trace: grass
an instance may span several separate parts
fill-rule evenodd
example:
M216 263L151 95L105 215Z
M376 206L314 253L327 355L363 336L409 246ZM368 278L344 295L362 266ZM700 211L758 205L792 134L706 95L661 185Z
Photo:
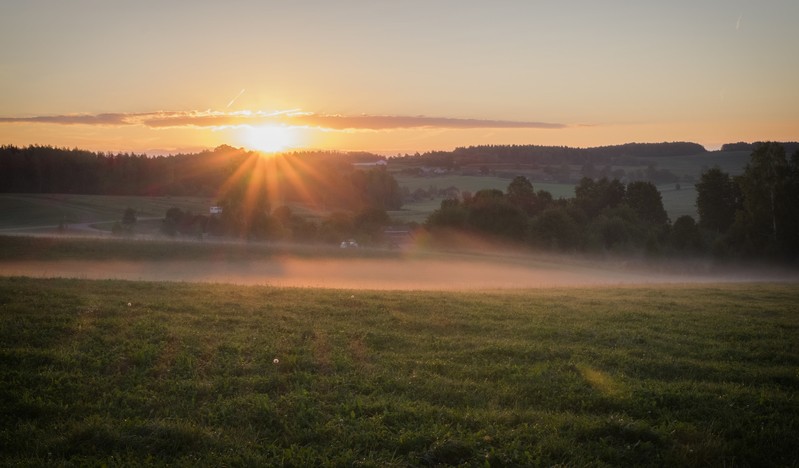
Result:
M686 184L682 183L680 191L675 189L675 184L670 184L658 186L662 198L663 204L672 222L681 216L686 215L692 216L698 222L698 214L696 206L696 201L697 193L693 184Z
M139 217L163 217L169 208L178 207L185 211L191 211L196 214L207 213L211 202L209 198L195 197L166 197L120 196L59 194L0 194L0 208L3 214L0 218L0 228L10 228L56 226L63 220L70 224L120 221L125 209L129 207L135 209Z
M121 237L91 238L51 236L0 236L0 261L23 261L27 260L46 261L71 260L124 260L147 261L174 260L253 261L269 259L288 254L297 257L323 258L328 257L399 257L401 252L395 251L362 248L346 250L335 246L303 244L282 245L256 242L210 242L171 240L167 239L158 240Z
M794 285L754 284L452 293L326 290L113 281L0 278L0 465L172 464L177 465L354 465L379 466L438 465L796 465L799 461L799 407L796 397L799 386L799 289Z
M469 191L473 193L483 189L497 189L505 192L512 179L493 176L453 175L444 175L432 177L422 177L394 174L395 178L400 186L408 187L411 192L420 188L428 190L430 186L434 186L438 189L444 189L453 186L462 191ZM533 182L535 191L544 190L548 191L556 198L562 197L567 198L574 197L574 184L566 184L539 182Z

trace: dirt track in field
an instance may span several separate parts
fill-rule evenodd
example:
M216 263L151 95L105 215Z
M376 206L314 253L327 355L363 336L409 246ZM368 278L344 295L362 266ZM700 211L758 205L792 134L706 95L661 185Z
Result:
M255 262L171 261L37 261L0 263L0 276L56 277L91 279L108 279L228 283L233 284L356 289L409 290L463 290L595 286L609 286L754 281L799 281L798 274L708 273L671 268L668 272L647 271L638 266L628 268L624 264L576 263L550 261L501 260L423 259L369 259L351 258L309 259L287 257Z

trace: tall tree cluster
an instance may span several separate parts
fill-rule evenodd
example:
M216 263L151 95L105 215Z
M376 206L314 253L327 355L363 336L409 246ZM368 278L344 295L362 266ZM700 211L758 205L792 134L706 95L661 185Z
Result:
M504 193L498 190L482 190L461 199L443 200L440 208L431 214L426 225L433 231L444 229L458 229L528 244L539 248L570 251L629 251L647 248L653 252L671 248L670 222L663 206L660 194L651 182L632 182L626 186L617 180L583 178L576 187L574 198L554 200L548 191L536 191L529 180L522 176L514 178Z
M783 145L773 142L755 143L749 162L741 176L731 177L716 167L705 171L697 184L697 207L700 219L699 225L706 229L715 250L718 254L747 257L767 257L796 260L799 255L799 148L788 160Z

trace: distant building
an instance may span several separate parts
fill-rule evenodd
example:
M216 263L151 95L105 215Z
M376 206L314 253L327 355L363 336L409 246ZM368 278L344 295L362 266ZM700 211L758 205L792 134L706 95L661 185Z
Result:
M360 163L353 163L353 166L357 168L383 167L387 167L387 161L385 160L377 160L379 161Z
M210 210L210 214L221 214L223 211L222 207L218 206L211 206L209 212Z

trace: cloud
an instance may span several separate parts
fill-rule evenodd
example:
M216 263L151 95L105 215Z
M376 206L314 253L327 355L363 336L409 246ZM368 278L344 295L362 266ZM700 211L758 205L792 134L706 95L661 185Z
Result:
M425 128L471 129L484 128L562 128L566 125L553 123L474 119L467 119L440 117L414 116L387 116L365 115L351 116L311 114L292 115L291 120L301 125L340 130L385 130L392 129Z
M125 125L128 114L114 113L93 114L95 115L85 114L26 117L0 117L0 123L38 123L70 125L75 125L79 124L84 125L114 126Z
M225 127L249 125L283 125L312 127L330 130L382 130L424 128L455 129L479 129L483 128L500 129L556 129L568 127L564 124L540 122L453 118L445 117L374 115L350 115L322 114L294 111L272 112L255 112L249 111L223 112L206 110L208 111L164 111L145 113L124 113L78 114L26 117L0 117L0 123L36 123L72 125L119 126L137 125L154 128L197 127Z

